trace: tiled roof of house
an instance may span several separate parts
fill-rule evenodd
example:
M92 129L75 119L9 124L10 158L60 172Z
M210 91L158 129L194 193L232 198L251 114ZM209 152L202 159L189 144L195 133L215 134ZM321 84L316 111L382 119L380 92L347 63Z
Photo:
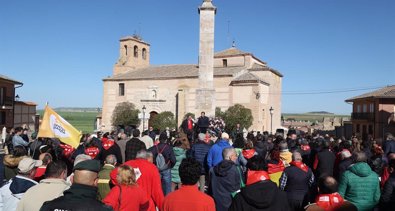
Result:
M0 74L0 79L6 80L12 82L16 84L24 84L22 82L18 81L15 80L6 76Z
M245 73L237 77L231 81L230 85L233 85L243 83L262 83L268 85L270 84L264 81L264 80L252 73L248 72Z
M169 65L151 66L144 68L138 69L133 71L129 71L125 73L116 75L102 80L110 80L135 80L152 79L156 79L158 80L163 79L186 78L194 78L198 77L198 66L194 64L182 64L178 65ZM232 76L236 73L246 68L243 67L221 67L219 68L214 68L214 76Z
M265 66L258 64L254 63L256 64L253 64L252 68L251 68L248 70L255 71L270 71L279 76L279 77L283 77L283 75L278 71L274 69L267 66Z
M220 51L214 54L214 57L224 57L228 56L245 55L249 55L252 53L245 52L238 49L234 47L233 47L226 49L222 51Z
M367 93L354 97L347 99L346 102L351 102L358 99L367 98L395 98L395 85L392 85L376 90L372 92Z

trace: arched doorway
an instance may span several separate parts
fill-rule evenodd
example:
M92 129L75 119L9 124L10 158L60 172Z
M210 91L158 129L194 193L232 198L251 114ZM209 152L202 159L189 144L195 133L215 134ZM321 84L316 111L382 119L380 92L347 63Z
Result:
M152 121L156 116L157 115L159 114L155 111L151 111L150 114L150 118L148 122L148 126L149 128L152 124Z

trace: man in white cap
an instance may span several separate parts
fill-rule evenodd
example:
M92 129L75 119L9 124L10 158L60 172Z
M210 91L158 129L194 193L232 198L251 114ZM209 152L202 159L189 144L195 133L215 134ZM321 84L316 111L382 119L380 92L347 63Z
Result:
M37 167L42 165L42 161L38 160L34 160L30 157L26 157L21 160L18 165L18 175L13 178L0 189L0 211L11 211L16 210L17 205L20 200L26 191L33 186L37 184L37 182L33 180Z

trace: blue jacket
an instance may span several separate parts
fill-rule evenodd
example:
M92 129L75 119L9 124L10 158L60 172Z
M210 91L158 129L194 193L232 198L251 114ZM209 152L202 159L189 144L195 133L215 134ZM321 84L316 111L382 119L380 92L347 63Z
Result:
M212 146L208 153L207 158L207 164L209 169L214 166L221 162L223 160L222 153L223 149L230 147L231 147L227 140L219 140Z
M208 173L207 160L207 156L209 151L211 147L210 144L207 144L202 141L198 141L200 142L193 144L190 151L191 157L197 160L202 166L201 174L204 175Z

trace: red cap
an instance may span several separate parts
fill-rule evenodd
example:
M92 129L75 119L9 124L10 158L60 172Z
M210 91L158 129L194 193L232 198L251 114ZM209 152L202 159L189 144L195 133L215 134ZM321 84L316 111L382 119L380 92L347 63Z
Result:
M254 150L256 149L246 149L242 151L243 156L247 159L249 159L253 157L256 151Z
M270 178L267 172L265 171L255 171L249 170L247 174L247 181L246 185L254 184L254 183L270 179Z

